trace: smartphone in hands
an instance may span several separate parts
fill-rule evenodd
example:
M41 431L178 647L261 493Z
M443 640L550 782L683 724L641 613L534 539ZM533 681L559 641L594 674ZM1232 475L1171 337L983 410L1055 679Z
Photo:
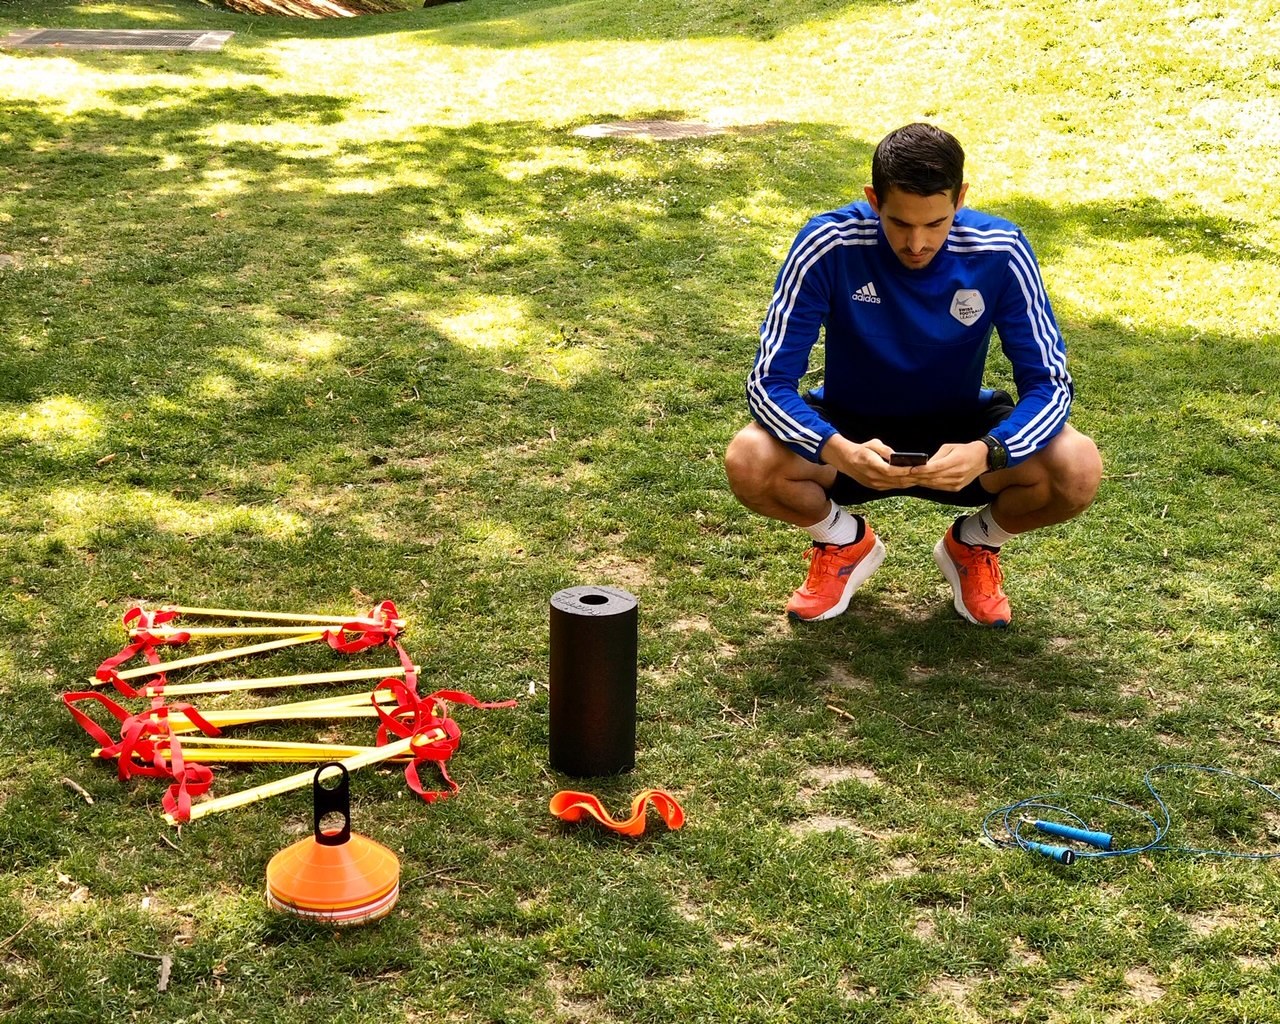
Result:
M907 467L914 466L921 466L927 463L930 457L928 453L920 452L893 452L889 458L889 464L893 466Z

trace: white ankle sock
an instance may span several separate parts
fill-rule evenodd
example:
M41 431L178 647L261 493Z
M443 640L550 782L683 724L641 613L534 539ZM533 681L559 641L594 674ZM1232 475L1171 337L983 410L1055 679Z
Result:
M847 544L856 543L861 537L863 530L863 524L860 516L849 513L833 501L828 515L817 523L805 528L815 542L842 546Z
M988 505L976 513L965 518L956 532L957 538L964 543L972 545L981 545L998 549L1014 535L1007 532L996 523L992 514L992 506Z

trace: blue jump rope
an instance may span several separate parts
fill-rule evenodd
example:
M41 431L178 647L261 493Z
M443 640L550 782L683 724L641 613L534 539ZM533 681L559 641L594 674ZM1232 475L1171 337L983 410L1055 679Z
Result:
M1156 774L1179 770L1200 772L1236 780L1259 790L1272 800L1280 804L1280 793L1256 780L1220 768L1184 763L1157 765L1146 772L1142 780L1158 808L1157 816L1118 800L1100 796L1070 797L1060 793L1030 797L989 812L982 821L983 835L998 848L1026 850L1069 866L1079 859L1121 857L1156 851L1177 852L1202 856L1258 860L1280 858L1280 852L1243 852L1207 849L1171 844L1166 841L1172 826L1171 812L1152 780ZM1151 831L1152 839L1143 845L1116 848L1113 834L1092 829L1083 818L1062 805L1068 801L1083 801L1122 809L1142 820ZM1024 829L1033 829L1043 836L1068 841L1075 845L1040 841L1024 835ZM995 822L997 831L1002 828L1003 836L992 832Z

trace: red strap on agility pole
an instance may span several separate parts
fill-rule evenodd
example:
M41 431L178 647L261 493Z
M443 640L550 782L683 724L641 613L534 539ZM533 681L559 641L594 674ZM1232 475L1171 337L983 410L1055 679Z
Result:
M160 658L153 648L163 645L182 645L190 640L190 633L180 632L168 636L158 637L150 633L150 629L164 624L176 617L178 613L171 610L148 611L140 607L132 607L124 613L122 620L126 633L137 623L139 631L133 640L113 656L103 661L96 671L94 677L103 682L109 682L126 697L143 696L142 692L134 688L119 676L117 668L142 652L150 665L160 664ZM162 673L148 685L162 687L166 678Z
M630 817L623 821L616 820L606 811L598 798L593 794L568 790L558 792L551 798L549 808L552 814L568 822L575 822L589 816L607 828L624 835L637 836L644 832L646 824L645 816L646 804L651 804L662 817L670 829L678 829L684 824L684 812L680 805L670 794L658 789L645 789L632 800Z
M350 621L325 632L325 640L333 649L342 653L353 653L384 644L394 644L401 630L394 622L399 617L397 607L388 599L375 606L364 620ZM370 625L369 620L377 621L380 625Z
M187 704L153 707L143 712L133 714L99 690L63 694L62 700L74 718L99 745L102 759L118 758L118 773L122 780L136 774L165 778L173 774L164 767L165 759L156 748L178 746L179 738L169 730L168 716L172 713L184 714L206 736L221 736L221 730L209 723L194 706ZM120 724L120 739L114 738L77 705L85 701L96 702L106 709Z
M220 730L210 724L189 704L155 707L139 714L132 714L98 690L63 694L63 701L72 715L100 746L100 756L105 759L116 758L118 775L122 782L135 775L172 780L171 785L162 799L163 810L183 821L189 816L192 797L201 795L209 789L214 779L210 767L185 760L178 737L169 730L168 715L181 712L206 735L221 736ZM121 738L116 741L77 705L85 700L97 702L104 707L120 722Z
M103 729L81 709L76 705L85 701L97 702L106 708L121 724L130 716L130 712L101 692L93 690L66 693L62 695L62 700L73 717L98 744L103 752L102 757L112 756L106 752L110 749L118 749L119 740L115 739Z
M466 692L455 690L440 690L421 698L403 682L397 679L386 679L380 686L396 694L397 706L389 713L375 702L375 707L382 722L378 732L377 745L386 745L391 735L411 739L410 750L414 758L405 769L405 777L409 788L426 802L431 803L457 793L460 788L448 773L445 762L454 754L460 745L461 731L454 719L448 716L447 700L484 709L516 706L516 701L482 702ZM421 782L418 767L425 762L434 762L448 790L427 790ZM444 738L427 740L437 729L444 732Z

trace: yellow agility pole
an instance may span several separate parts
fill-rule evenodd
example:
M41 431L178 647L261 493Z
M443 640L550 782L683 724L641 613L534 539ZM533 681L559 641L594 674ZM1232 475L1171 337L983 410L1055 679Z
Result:
M185 758L203 763L247 762L327 761L352 756L381 748L375 746L310 742L273 741L219 737L193 736L182 738L180 746ZM119 757L119 752L104 755L103 748L97 748L92 752L95 758L114 759ZM171 745L163 740L156 740L156 749L168 756Z
M183 754L187 761L210 765L215 764L227 765L236 764L291 764L322 763L340 758L352 756L367 750L378 749L373 747L341 746L310 752L231 750L198 747L188 750L184 745ZM402 763L410 759L406 754L403 758L391 758L388 763Z
M200 818L229 809L237 808L312 784L314 770L306 770L276 781L236 793L191 805L188 821L192 822ZM408 737L398 741L336 762L349 771L390 760L408 754L415 741L415 737ZM180 824L179 818L167 812L164 818L169 825Z
M316 625L277 625L266 626L174 627L170 626L130 629L128 635L132 640L143 634L160 639L167 639L182 634L186 635L193 639L201 639L227 637L264 636L283 636L298 635L315 632Z
M375 702L385 708L389 705L394 706L395 692L379 687L371 690L254 708L220 709L198 712L209 724L218 726L248 724L256 721L323 718L327 716L338 717L359 717L376 715ZM183 731L197 727L180 711L175 711L167 717L171 725L178 720Z
M312 719L375 717L379 713L367 691L343 697L332 698L252 709L236 709L199 711L200 716L207 724L218 728L269 721L284 721ZM168 715L169 728L174 732L184 733L201 728L199 724L191 721L183 712L175 711ZM385 709L392 695L390 691L379 690L377 700Z
M301 613L260 611L165 605L158 611L169 611L184 615L238 619L271 620L290 622L326 624L345 624L349 623L382 627L385 623L365 615L342 616ZM404 619L397 618L388 621L400 629L406 624Z
M222 660L280 649L291 646L323 639L324 631L314 631L298 636L285 638L244 647L208 652L203 654L152 665L141 666L116 673L115 677L121 680L128 680L211 663ZM91 685L101 686L110 681L94 677L90 681Z
M143 688L142 695L148 697L160 695L171 696L235 692L258 689L311 685L404 676L409 670L402 666L385 668L370 668L270 677L231 679L161 686L149 685ZM420 667L415 665L410 668L416 674L420 672Z
M201 718L209 725L220 729L233 726L258 723L318 719L336 719L376 717L377 712L371 704L345 707L340 706L318 707L311 709L287 711L282 710L261 712L240 710L236 711L201 711ZM184 733L201 730L201 726L180 713L169 715L170 730L176 733Z

